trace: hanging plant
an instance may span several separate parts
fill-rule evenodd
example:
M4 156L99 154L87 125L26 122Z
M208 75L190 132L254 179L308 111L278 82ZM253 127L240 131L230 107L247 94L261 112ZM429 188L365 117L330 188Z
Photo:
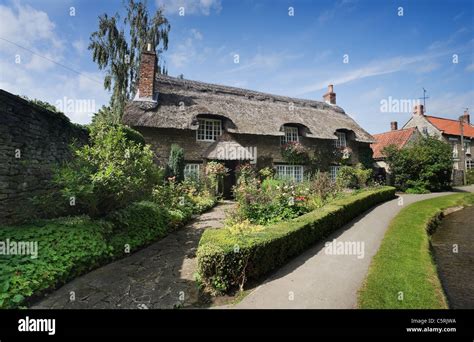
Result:
M309 156L308 151L301 143L297 142L289 142L281 147L281 154L283 158L287 163L292 164L306 164L309 160Z

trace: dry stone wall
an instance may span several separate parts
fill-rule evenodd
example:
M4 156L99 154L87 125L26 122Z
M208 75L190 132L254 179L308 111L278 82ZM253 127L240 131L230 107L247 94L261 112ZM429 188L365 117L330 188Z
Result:
M71 123L67 117L61 114L46 110L24 99L4 91L0 89L0 224L10 224L27 220L34 210L30 199L34 196L39 195L51 190L51 170L53 166L71 158L70 143L84 144L88 138L87 130Z

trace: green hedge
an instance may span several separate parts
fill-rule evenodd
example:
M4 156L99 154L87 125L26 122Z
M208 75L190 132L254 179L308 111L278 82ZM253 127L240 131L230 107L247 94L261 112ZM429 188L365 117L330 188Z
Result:
M106 217L107 221L112 223L112 229L107 235L107 239L109 243L113 248L113 254L120 255L125 253L125 248L129 248L131 252L144 245L152 242L167 235L168 231L169 215L167 211L155 203L146 201L134 203L124 209L116 211Z
M246 280L257 278L275 269L283 264L290 258L297 255L318 241L322 239L365 211L377 204L386 201L395 197L395 187L382 187L380 188L367 190L337 201L292 220L278 223L270 226L263 230L246 234L233 234L227 229L213 230L206 230L201 238L197 254L198 258L198 272L201 281L219 292L226 292L244 284Z

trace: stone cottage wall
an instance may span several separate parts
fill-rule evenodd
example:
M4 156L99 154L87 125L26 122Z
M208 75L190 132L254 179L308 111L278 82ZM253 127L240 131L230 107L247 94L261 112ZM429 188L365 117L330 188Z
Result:
M150 144L155 154L157 163L165 165L168 159L171 145L174 143L184 148L185 160L189 162L201 162L205 157L206 152L213 143L209 142L196 141L196 131L165 128L132 127L140 132L144 136L146 143ZM237 134L232 136L243 146L252 148L257 147L257 168L268 166L267 163L285 163L281 155L280 136ZM325 150L332 148L333 142L328 140L314 139L300 137L302 144L312 151L320 148ZM350 164L356 165L359 161L359 154L362 149L370 150L369 144L363 143L359 143L350 139L348 142L348 146L352 152ZM326 165L327 169L330 166Z
M34 196L42 194L51 189L51 167L71 157L69 146L74 140L83 145L88 139L87 130L74 125L63 115L46 110L10 93L0 90L0 224L20 222L29 218L33 211L30 199Z

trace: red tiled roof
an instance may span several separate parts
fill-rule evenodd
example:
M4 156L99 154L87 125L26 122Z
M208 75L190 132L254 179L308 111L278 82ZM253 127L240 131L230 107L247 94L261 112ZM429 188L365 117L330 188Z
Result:
M379 134L374 134L373 136L376 141L376 143L370 145L373 151L373 159L383 158L382 150L386 147L390 145L394 145L400 149L400 148L404 147L416 130L414 126L413 128L404 129L391 131Z
M457 120L443 118L431 116L425 116L429 122L445 134L461 136L461 131L460 122ZM463 125L464 136L474 138L474 126L467 124Z

